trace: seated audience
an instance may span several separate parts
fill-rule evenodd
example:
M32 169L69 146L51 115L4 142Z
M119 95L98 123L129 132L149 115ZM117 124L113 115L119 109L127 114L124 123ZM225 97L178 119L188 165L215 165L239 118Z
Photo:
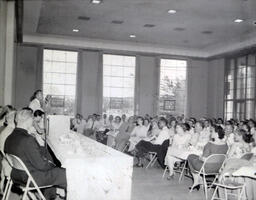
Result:
M130 117L129 116L128 121L122 123L122 124L119 129L119 134L116 136L115 141L115 148L120 151L123 151L125 147L129 140L131 133L133 130L135 126L134 123L134 117Z
M155 119L154 118L151 122L150 128L148 132L148 137L151 138L156 138L159 134L161 131L161 130L158 125L158 121Z
M228 149L228 145L226 143L224 130L219 126L214 126L216 127L212 130L211 137L212 141L210 141L205 145L202 156L195 155L193 154L189 155L187 159L191 174L192 174L193 180L193 184L190 188L199 190L200 186L201 183L202 185L202 180L200 176L200 175L196 172L200 170L204 162L207 157L213 154L226 154ZM212 172L210 173L218 172L222 164L221 162L216 161L205 166L205 172L208 173Z
M177 122L175 118L173 117L171 118L170 119L168 124L170 139L170 143L172 143L173 138L176 132L176 128Z
M231 147L228 154L229 159L225 162L225 166L222 171L220 177L223 177L223 175L229 175L243 166L248 166L250 160L253 154L251 152L251 145L250 145L253 141L252 135L251 134L247 134L245 130L242 129L238 131L235 136L235 141Z
M36 110L33 115L34 116L33 121L33 125L28 132L35 138L40 146L43 147L45 146L45 131L43 122L44 120L44 115L45 113L41 110Z
M56 167L52 162L48 160L41 154L40 147L33 136L29 135L28 131L33 124L33 115L31 111L25 109L17 112L16 118L17 126L12 133L6 140L4 149L5 153L12 154L18 156L24 163L39 186L49 185L53 185L53 187L43 189L43 192L47 200L51 200L56 198L56 191L55 186L65 188L67 184L66 179L66 174L65 169ZM11 176L14 182L23 183L25 184L27 177L26 173L20 170L16 169L12 169Z
M157 152L161 151L161 146L164 141L169 139L169 131L167 127L167 121L165 118L161 117L159 120L159 126L160 130L161 130L159 134L154 140L150 141L141 140L135 147L136 155L137 159L138 157L138 163L135 165L138 167L143 167L142 160L146 153L150 152L154 152L159 153Z
M0 133L1 131L2 130L3 130L6 124L6 116L9 112L14 110L14 109L11 105L7 105L5 106L1 109L0 116Z
M117 116L116 116L114 120L114 121L110 127L110 129L106 134L108 135L107 144L108 146L113 147L115 146L115 139L116 137L119 133L120 126L122 125L122 121L121 117Z
M83 134L85 130L86 126L86 121L84 120L82 115L80 114L76 114L75 118L72 120L71 125L71 130L72 130L79 133Z
M224 130L225 130L225 134L226 140L228 145L231 146L234 142L234 137L235 137L234 133L234 129L232 124L226 124Z
M189 142L191 138L190 130L190 126L186 123L181 123L183 124L178 124L176 127L176 133L173 138L173 140L168 149L165 159L165 163L168 167L169 171L169 176L166 178L169 180L173 178L174 174L173 170L175 162L180 161L181 159L181 154L182 156L185 151L186 153L189 146Z
M136 126L133 130L131 134L131 136L129 140L130 143L128 151L130 152L130 151L134 150L136 144L141 140L147 138L147 135L148 129L145 125L144 127L144 118L142 117L137 117L137 121L135 122L137 122Z
M123 114L121 117L123 123L127 121L126 119L126 117L127 119L126 114Z

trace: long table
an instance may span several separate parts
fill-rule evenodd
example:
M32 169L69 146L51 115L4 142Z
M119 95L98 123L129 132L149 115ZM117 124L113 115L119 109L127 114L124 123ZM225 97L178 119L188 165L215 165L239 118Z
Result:
M133 167L133 158L127 155L117 151L107 146L97 142L81 134L69 130L69 125L70 119L66 116L49 116L49 134L47 138L47 142L54 152L56 156L61 162L64 168L66 168L67 180L67 200L83 200L87 199L94 200L129 200L131 196L132 173Z

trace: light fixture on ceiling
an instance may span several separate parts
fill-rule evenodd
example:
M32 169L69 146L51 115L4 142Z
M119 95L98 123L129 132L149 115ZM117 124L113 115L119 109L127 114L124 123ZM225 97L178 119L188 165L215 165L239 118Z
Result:
M238 18L233 21L236 23L240 23L244 21L245 20L241 19Z
M179 31L185 31L186 29L182 27L177 27L172 30Z
M84 16L78 16L79 21L80 20L89 21L90 19L90 17Z
M79 32L79 29L73 29L73 32Z
M214 31L209 30L206 30L201 32L203 34L209 35L214 33L212 32Z
M152 28L156 26L153 24L145 24L144 27L148 28Z
M177 13L177 11L173 9L169 9L168 12L169 14L173 14Z
M101 4L102 2L102 0L91 0L91 3L94 4Z
M110 23L115 24L123 24L125 22L121 20L114 20Z
M136 35L132 34L128 37L132 38L136 38Z

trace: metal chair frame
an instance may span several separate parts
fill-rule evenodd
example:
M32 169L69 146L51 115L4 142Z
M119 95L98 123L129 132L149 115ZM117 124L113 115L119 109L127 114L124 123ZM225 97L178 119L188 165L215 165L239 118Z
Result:
M185 174L185 170L188 170L187 165L187 160L180 160L182 161L178 161L184 164L183 165L178 167L178 171L177 169L175 170L174 171L174 172L179 173L180 173L179 180L178 179L179 183L180 183L183 178ZM166 166L164 172L162 176L162 178L164 178L166 173L168 169L168 166Z
M219 172L211 173L206 173L205 169L205 165L209 163L207 162L214 157L223 157L223 163L222 161L220 169L222 167L224 162L225 162L226 156L226 154L213 154L209 156L205 159L205 160L200 170L198 171L197 171L200 176L202 175L203 177L203 185L204 189L205 197L206 200L208 199L208 187L207 183L206 176L213 176L215 177L213 183L216 179L216 177L219 173L220 168L218 171ZM192 189L191 187L190 192L192 192L193 188ZM211 184L210 188L211 188L213 184Z
M147 170L148 168L153 166L155 163L157 159L157 153L155 152L148 152L149 157L150 155L150 160L146 167Z
M42 186L39 187L32 176L27 168L23 162L20 158L14 155L10 154L6 154L6 157L8 161L12 168L22 170L27 174L28 178L25 187L20 185L19 187L21 188L24 193L23 192L22 200L25 200L28 195L31 196L30 192L36 190L39 195L39 198L43 200L46 200L40 189L42 189L52 187L52 185ZM13 182L11 179L9 186L7 194L7 198L9 196L10 190L13 183ZM33 186L30 186L31 185Z

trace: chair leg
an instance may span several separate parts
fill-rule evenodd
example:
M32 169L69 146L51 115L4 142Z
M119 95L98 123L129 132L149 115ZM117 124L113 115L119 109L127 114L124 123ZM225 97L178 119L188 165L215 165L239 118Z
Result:
M187 161L185 161L183 166L182 169L179 179L179 183L180 183L184 175L185 170L187 163Z
M203 174L203 182L204 186L205 198L207 200L208 199L207 188L207 184L205 176L205 174Z
M9 179L9 181L7 191L5 198L2 199L4 200L8 200L9 198L9 197L13 183L11 179ZM6 185L6 187L7 187L7 186Z
M151 164L151 167L153 167L157 159L156 160L156 156L155 155Z
M26 200L27 195L28 191L28 187L29 187L31 181L30 178L28 178L25 189L24 188L24 192L23 195L22 200Z
M151 157L150 161L146 167L147 170L149 166L152 166L152 163L156 162L155 161L156 155L154 154L152 158Z
M164 172L162 176L162 180L163 179L168 169L168 166L166 166Z
M245 192L245 186L244 184L241 190L239 195L238 196L238 200L246 199Z
M211 200L214 200L215 198L215 196L217 192L219 186L216 186L216 187L213 193Z
M126 152L125 151L127 148L129 144L127 142L126 144L122 150L122 152Z
M1 185L3 191L3 195L2 200L5 200L6 195L9 187L10 181L9 177L8 179L7 177L7 182L4 188L4 184L5 178L3 178L1 183L2 187Z

